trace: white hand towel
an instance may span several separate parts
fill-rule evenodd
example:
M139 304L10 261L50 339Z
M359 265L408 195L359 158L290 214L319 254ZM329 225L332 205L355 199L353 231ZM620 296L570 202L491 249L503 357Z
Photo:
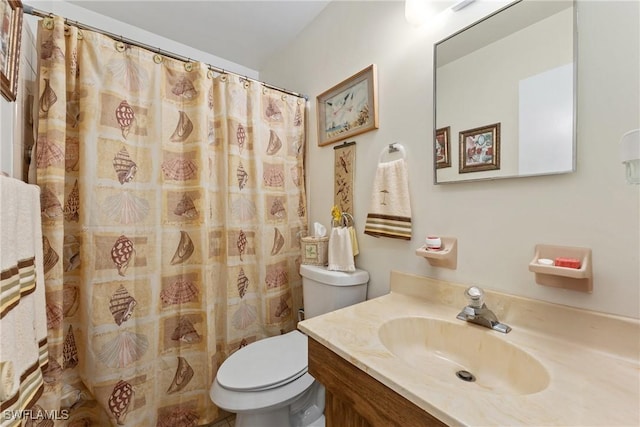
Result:
M331 232L329 240L328 255L328 269L331 270L349 272L354 272L355 270L353 250L350 233L347 227L334 227Z
M407 167L404 158L379 164L376 173L373 185L372 197L365 227L365 234L380 237L387 237L407 240L411 240L411 213Z

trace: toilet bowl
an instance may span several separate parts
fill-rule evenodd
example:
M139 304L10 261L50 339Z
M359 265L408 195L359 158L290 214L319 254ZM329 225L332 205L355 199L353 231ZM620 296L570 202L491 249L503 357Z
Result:
M317 384L307 370L307 337L299 331L293 331L286 334L258 341L237 351L223 363L218 372L210 391L210 397L218 407L237 414L235 423L237 427L253 426L277 427L290 426L307 426L321 417L324 407L323 396L319 398ZM295 411L290 407L297 401Z
M324 388L308 372L307 336L295 330L289 333L260 340L238 350L222 363L210 390L210 398L219 408L236 414L235 427L324 427ZM305 302L305 312L309 309L314 316L366 300L366 288L369 276L367 272L360 270L350 273L330 271L324 267L301 265L300 272L303 277L303 291Z

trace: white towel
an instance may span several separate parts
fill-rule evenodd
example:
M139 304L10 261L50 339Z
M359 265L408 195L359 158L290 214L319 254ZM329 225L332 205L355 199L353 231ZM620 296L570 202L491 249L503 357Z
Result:
M342 271L347 272L354 272L355 268L353 250L349 229L346 227L334 227L331 232L329 240L328 255L328 270Z
M0 368L12 367L13 377L2 378L0 394L3 398L2 406L4 410L21 411L32 406L43 392L43 378L42 371L48 362L47 333L40 208L40 191L38 187L8 177L0 176L0 329L2 333L2 346L0 346Z
M411 213L407 166L404 159L396 160L379 164L375 176L370 207L365 226L365 234L380 237L387 237L407 240L411 240Z

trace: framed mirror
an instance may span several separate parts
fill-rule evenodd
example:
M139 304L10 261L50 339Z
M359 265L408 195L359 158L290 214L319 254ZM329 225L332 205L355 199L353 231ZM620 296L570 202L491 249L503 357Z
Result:
M574 0L541 1L533 0L518 0L434 45L434 172L436 184L456 182L566 173L575 172L576 120L576 6Z

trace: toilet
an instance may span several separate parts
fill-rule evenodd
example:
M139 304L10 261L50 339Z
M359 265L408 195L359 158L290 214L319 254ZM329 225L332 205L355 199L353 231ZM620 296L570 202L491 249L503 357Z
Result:
M236 414L235 427L324 427L324 388L308 372L307 336L295 330L289 333L260 340L238 350L222 363L210 390L210 398L219 408ZM369 273L358 269L353 272L330 271L325 267L310 265L300 265L300 272L302 277L305 318L309 318L361 302L366 300Z

